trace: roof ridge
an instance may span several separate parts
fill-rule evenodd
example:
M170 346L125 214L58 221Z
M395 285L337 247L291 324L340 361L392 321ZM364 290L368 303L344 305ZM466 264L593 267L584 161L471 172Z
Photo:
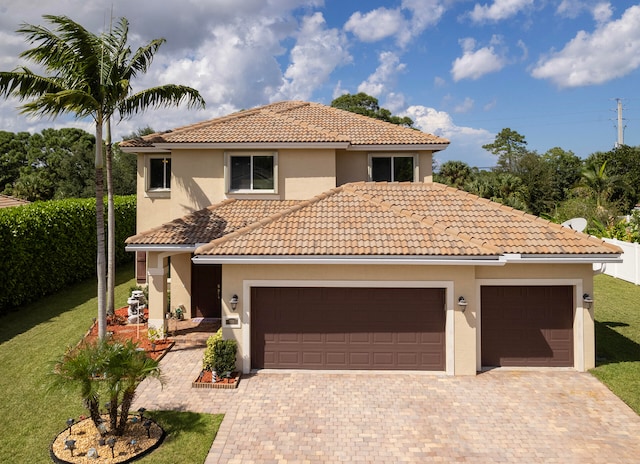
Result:
M466 241L485 249L493 253L500 253L504 252L501 248L491 244L488 244L486 240L482 240L457 230L455 232L448 230L454 227L445 227L430 219L425 215L421 215L413 213L403 207L381 197L359 192L356 188L347 190L364 199L386 211L390 211L398 216L404 217L432 228L436 233L440 233ZM353 183L361 186L367 183L364 182ZM429 184L423 184L428 189L429 191ZM410 182L406 185L412 185Z
M294 213L304 208L343 191L341 186L335 188L315 196L308 200L303 201L284 210L278 212L247 225L221 237L213 240L207 244L201 246L195 250L195 254L203 254L221 244L251 232L275 221L281 218Z

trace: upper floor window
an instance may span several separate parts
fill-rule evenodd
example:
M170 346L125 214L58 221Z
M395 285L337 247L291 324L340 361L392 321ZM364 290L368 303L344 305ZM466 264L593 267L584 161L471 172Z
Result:
M228 155L228 181L229 191L249 192L253 191L260 192L275 192L276 188L276 181L277 161L275 153L239 153Z
M170 190L171 172L171 157L154 157L149 159L149 163L148 190Z
M371 181L378 182L384 181L391 182L413 182L415 179L415 157L404 155L371 155L369 168Z

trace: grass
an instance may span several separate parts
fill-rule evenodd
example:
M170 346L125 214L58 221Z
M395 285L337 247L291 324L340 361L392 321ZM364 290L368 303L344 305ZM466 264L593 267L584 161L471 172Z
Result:
M76 390L61 390L49 391L51 362L61 355L68 346L75 345L90 327L97 311L96 286L94 280L76 285L33 304L28 305L0 318L0 379L2 431L0 435L0 462L23 463L49 463L48 447L57 434L64 429L67 418L86 414ZM204 461L223 417L188 412L158 411L155 416L169 434L164 444L141 462L165 463L186 462L196 463ZM118 271L116 278L116 302L118 306L124 306L131 287L135 285L132 269Z
M640 414L640 311L638 305L640 298L640 287L633 284L604 275L598 275L594 280L594 290L596 329L596 368L590 372L606 385L613 392L632 408L636 413Z

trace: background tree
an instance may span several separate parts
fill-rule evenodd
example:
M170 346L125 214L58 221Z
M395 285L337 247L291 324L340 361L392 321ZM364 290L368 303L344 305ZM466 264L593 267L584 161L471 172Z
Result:
M533 152L527 152L521 155L516 167L516 175L520 178L523 187L522 192L522 199L526 206L526 210L532 214L537 215L545 214L553 210L554 204L554 188L552 180L551 166L545 162L544 158Z
M466 184L473 179L473 173L471 168L465 163L461 161L447 161L440 166L438 172L434 176L434 180L456 188L463 189Z
M632 147L623 145L606 152L595 152L585 159L585 166L591 166L591 169L606 162L606 174L618 180L618 185L613 185L610 194L610 201L618 203L622 211L628 213L640 200L640 147Z
M546 152L542 157L549 168L551 181L553 192L553 199L556 205L568 199L571 195L572 190L580 179L583 163L583 161L571 151L566 151L559 147L554 147Z
M10 196L13 183L20 177L20 169L27 165L28 151L29 151L28 142L31 136L28 132L21 132L16 134L11 132L0 131L0 193L9 194Z
M524 136L509 128L504 128L496 136L494 142L490 144L483 145L482 148L490 152L498 157L497 166L500 171L512 173L516 172L518 162L527 151L526 146L527 143Z
M363 115L395 124L408 127L412 127L414 122L411 118L407 117L394 116L388 109L380 108L377 98L361 92L355 95L349 94L344 94L330 102L332 107Z

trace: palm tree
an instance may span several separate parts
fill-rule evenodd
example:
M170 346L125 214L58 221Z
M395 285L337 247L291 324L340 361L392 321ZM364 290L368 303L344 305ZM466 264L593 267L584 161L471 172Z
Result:
M138 346L130 340L124 343L115 343L109 346L107 358L108 364L104 374L110 400L110 429L116 435L121 436L125 431L129 413L135 394L136 389L140 382L146 378L155 378L163 382L162 373L159 367L159 362L151 358L143 351L138 350ZM121 411L118 419L118 407Z
M131 53L126 41L128 25L125 19L121 20L121 26L108 34L97 36L65 16L47 15L43 17L54 26L54 31L44 27L25 24L17 32L26 36L28 42L37 45L19 55L43 67L46 74L40 77L24 66L12 72L0 72L0 96L14 96L21 101L30 100L21 107L23 113L55 117L63 113L70 113L79 118L91 117L95 123L96 147L95 165L96 173L97 278L98 296L98 333L101 340L106 334L106 279L104 225L104 182L103 127L117 111L123 117L131 115L142 109L180 103L186 96L191 104L205 104L196 90L180 86L162 86L129 96L131 80L137 73L146 71L153 55L163 40L152 41L147 47L141 47L127 63ZM113 234L115 228L112 223L109 229ZM114 254L115 244L109 246Z
M106 158L108 201L108 228L107 311L112 314L114 309L115 241L115 222L114 213L112 171L111 117L117 113L122 118L127 118L150 107L157 107L177 106L186 100L188 108L195 107L204 108L205 102L197 90L187 86L168 84L130 94L132 87L131 83L138 73L145 73L151 64L155 54L166 39L155 39L136 50L133 54L128 43L129 21L125 18L121 18L115 28L103 36L105 58L103 62L104 67L104 82L107 92L106 103L109 107L106 120Z
M83 405L88 409L89 415L97 428L101 422L99 407L99 401L100 379L96 376L103 371L105 366L104 343L99 342L85 345L78 349L73 350L69 349L54 365L53 372L55 377L50 387L59 387L70 386L79 388Z

